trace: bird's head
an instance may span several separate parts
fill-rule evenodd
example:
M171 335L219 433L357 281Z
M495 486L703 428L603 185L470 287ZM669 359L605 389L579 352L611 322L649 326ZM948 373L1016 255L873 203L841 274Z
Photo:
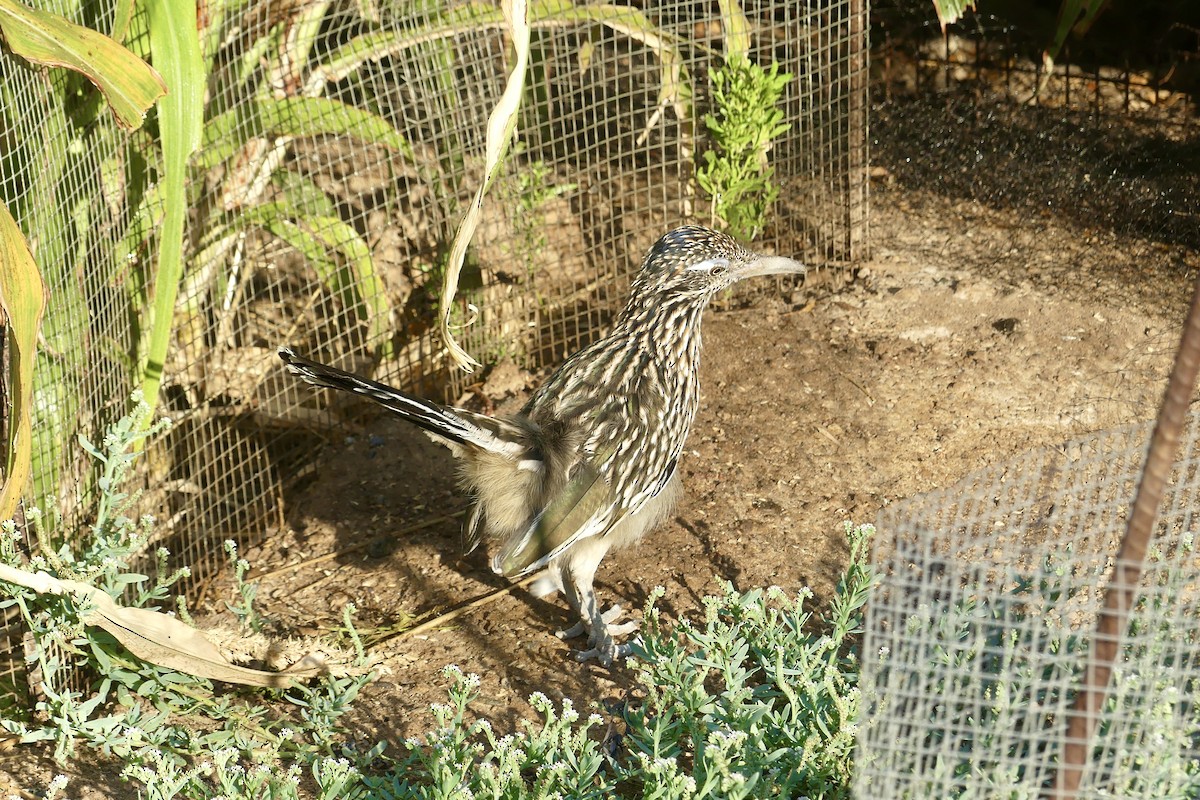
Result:
M683 226L666 233L649 250L633 283L633 295L673 295L705 301L718 292L745 278L773 274L804 274L807 268L801 263L785 257L760 255L749 250L725 234L698 226Z

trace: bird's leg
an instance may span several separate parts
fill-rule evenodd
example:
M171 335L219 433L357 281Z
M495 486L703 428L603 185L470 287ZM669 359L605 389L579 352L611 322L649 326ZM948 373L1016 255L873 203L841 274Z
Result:
M567 597L580 613L581 621L559 635L565 638L588 632L593 649L586 653L591 653L598 649L597 640L602 630L609 638L627 635L637 630L640 624L634 619L617 626L613 624L622 614L621 606L615 605L596 617L596 601L592 586L594 574L603 555L611 546L625 546L636 541L668 515L679 494L679 478L674 474L662 491L645 504L639 512L627 518L602 537L596 537L595 544L581 541L565 560L567 567L556 573L562 585L575 587L576 598Z
M631 649L628 643L617 644L614 637L624 635L638 628L638 623L632 620L621 625L612 626L609 623L621 615L621 606L614 606L606 613L602 614L599 610L599 605L590 581L586 587L576 587L581 596L580 611L581 621L580 626L587 624L590 629L588 636L589 649L575 653L576 660L582 662L594 659L606 667L610 667L615 659L628 655Z
M575 657L580 661L595 659L610 667L614 659L629 654L629 645L617 645L613 637L628 635L639 627L635 619L619 625L611 624L621 617L621 606L614 606L602 614L593 587L594 575L600 561L609 545L601 538L581 542L573 548L556 567L564 595L569 605L578 613L580 621L570 628L557 634L564 639L587 633L589 649L577 653Z

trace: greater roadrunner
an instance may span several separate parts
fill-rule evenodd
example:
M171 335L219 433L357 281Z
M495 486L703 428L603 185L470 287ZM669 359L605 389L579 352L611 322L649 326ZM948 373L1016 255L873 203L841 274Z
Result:
M531 587L535 597L562 591L580 621L560 636L569 637L587 632L590 649L576 655L580 661L595 657L606 666L629 649L613 640L636 629L637 622L613 625L622 612L618 605L601 614L593 588L594 573L608 549L634 543L669 514L679 490L678 463L699 402L700 317L713 295L746 277L782 273L804 273L804 265L787 258L754 254L724 234L690 225L667 233L652 246L631 286L631 296L609 333L565 361L512 417L496 418L415 398L387 386L300 357L286 347L278 351L289 370L315 385L349 391L370 398L419 426L458 456L462 482L475 501L466 526L468 553L485 534L501 543L490 564L496 573L512 578L549 568Z

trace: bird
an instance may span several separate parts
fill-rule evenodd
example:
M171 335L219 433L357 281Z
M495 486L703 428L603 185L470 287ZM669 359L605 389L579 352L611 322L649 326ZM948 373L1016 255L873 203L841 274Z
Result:
M618 604L602 612L592 582L606 552L635 543L669 516L680 494L679 464L700 400L701 317L711 298L741 280L756 276L806 272L805 264L789 258L755 253L723 232L688 224L665 233L652 245L631 282L628 299L607 333L567 358L539 387L516 414L498 418L424 400L378 382L301 357L286 346L277 351L289 371L313 385L351 392L376 402L424 430L435 441L447 446L457 458L460 482L473 500L464 530L468 553L484 538L500 543L490 562L493 572L513 580L544 570L529 589L538 598L561 592L578 620L561 637L588 635L588 647L574 654L580 662L594 659L606 667L630 653L630 644L617 641L638 629L636 620L617 624L623 612Z

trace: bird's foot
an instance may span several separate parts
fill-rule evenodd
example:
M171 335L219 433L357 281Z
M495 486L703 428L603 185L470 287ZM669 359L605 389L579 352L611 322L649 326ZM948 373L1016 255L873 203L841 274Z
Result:
M580 663L595 660L607 668L612 666L614 660L628 656L632 649L631 643L616 643L610 635L605 634L596 641L593 647L587 650L576 652L573 657Z
M637 620L630 620L619 625L612 625L624 613L620 605L615 605L600 615L610 637L624 636L635 631L641 626ZM564 639L575 638L591 632L589 628L583 621L579 621L569 628L556 632L557 637Z
M569 628L556 634L561 638L573 638L588 633L589 649L574 653L574 659L580 662L595 660L606 667L610 667L615 659L626 657L631 651L631 645L627 643L618 644L614 639L632 633L639 628L639 621L630 620L621 624L612 624L621 617L623 611L619 605L615 605L599 616L599 623L590 627L581 621Z

